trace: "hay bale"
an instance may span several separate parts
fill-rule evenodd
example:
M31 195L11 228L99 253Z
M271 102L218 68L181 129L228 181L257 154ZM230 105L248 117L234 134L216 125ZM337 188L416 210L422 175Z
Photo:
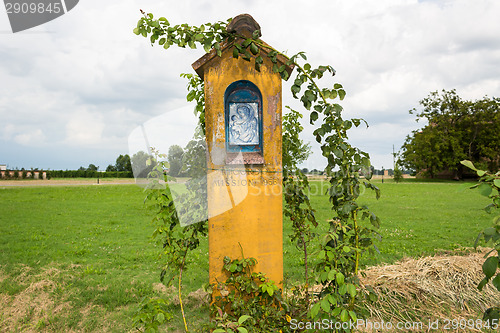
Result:
M478 283L483 279L482 265L485 259L484 255L491 249L481 249L462 255L438 255L431 257L415 258L406 258L396 264L370 267L365 270L361 281L363 285L371 286L379 296L379 300L373 304L367 306L373 320L398 322L405 321L426 321L430 319L480 319L487 308L500 305L500 293L490 283L480 292L477 288Z

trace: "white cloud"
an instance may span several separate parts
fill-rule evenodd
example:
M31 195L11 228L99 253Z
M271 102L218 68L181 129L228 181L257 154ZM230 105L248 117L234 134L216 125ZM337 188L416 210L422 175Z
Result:
M371 125L367 131L352 131L352 140L371 152L376 167L391 165L392 144L401 144L407 133L418 126L407 112L431 91L456 88L461 97L475 99L497 95L500 87L500 40L497 35L500 30L500 2L495 0L419 1L414 0L350 1L269 1L259 0L236 2L227 0L167 2L144 2L133 0L110 2L87 0L80 3L66 15L24 33L10 34L7 16L0 9L0 42L2 46L0 53L0 125L2 146L37 140L46 150L41 164L50 165L51 160L58 160L53 147L63 147L79 153L79 158L93 164L97 149L111 164L118 155L127 152L128 136L134 128L167 111L185 107L186 81L178 76L183 72L193 72L190 65L204 53L200 50L151 48L147 39L133 35L132 30L140 16L139 9L167 17L173 25L186 22L196 25L226 19L241 13L251 13L261 26L264 40L275 47L289 52L306 51L312 64L331 64L338 72L328 83L341 82L349 93L344 103L346 117L364 117ZM29 160L21 150L0 148L3 157L22 166L26 164L36 165L37 161ZM177 113L171 124L177 125L176 130L186 128ZM189 140L191 132L179 130L181 141ZM289 100L285 91L284 104L300 107L299 103ZM312 140L311 134L304 134L306 140Z
M1 134L0 138L6 141L12 141L21 145L24 146L40 147L45 143L46 137L42 130L42 129L27 125L16 125L9 123L1 128Z
M38 146L44 142L45 140L45 136L42 131L41 129L34 130L36 131L20 134L18 134L14 136L14 141L22 145L27 146Z
M98 113L82 110L73 114L66 124L66 143L73 146L84 146L101 144L103 139L104 124L102 115Z

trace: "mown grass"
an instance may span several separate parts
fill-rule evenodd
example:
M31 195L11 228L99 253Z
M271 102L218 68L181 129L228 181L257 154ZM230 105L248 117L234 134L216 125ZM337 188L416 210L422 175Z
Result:
M4 312L0 318L0 331L9 325L20 331L28 329L43 331L99 331L122 332L131 330L131 316L144 296L165 295L165 291L158 287L160 262L157 246L149 240L154 227L150 223L152 215L143 205L145 194L142 188L133 185L101 186L2 188L0 182L0 298L0 306L12 309L18 300L32 295L31 302L37 307L24 307L21 314L16 313L15 326ZM391 263L405 256L417 257L445 250L455 250L472 245L479 231L490 225L491 218L482 209L487 203L487 198L482 197L475 191L461 190L461 183L438 182L434 183L406 182L396 184L388 181L376 184L382 189L382 198L377 201L372 193L364 193L360 201L369 205L382 220L381 241L376 243L381 253L367 256L364 260L365 264ZM190 265L184 276L184 291L186 295L200 288L208 279L207 240L189 257ZM291 232L285 219L284 256L286 278L291 281L301 280L303 274L301 254L285 236ZM316 216L324 229L333 215L324 192L324 184L316 180L312 184L312 201L317 210ZM206 306L200 306L200 300L187 298L187 314L192 323L203 321L207 314ZM177 328L183 327L177 304L171 306L176 316L172 324ZM48 299L45 305L36 303L44 300L43 296Z
M3 274L9 276L0 283L1 289L15 295L36 282L36 276L45 279L51 279L59 285L52 294L53 297L69 301L74 309L83 309L89 306L98 306L106 310L112 310L138 300L142 296L150 293L155 261L154 249L147 245L148 225L148 217L141 204L142 193L139 188L132 186L125 190L119 187L99 187L48 187L8 188L0 190L0 261ZM89 329L96 328L99 311L95 311L97 317L91 312L82 324L74 313L65 318L52 318L53 329L65 327L75 329L81 324L83 328ZM49 269L54 269L65 273L54 276L47 276L42 273ZM20 329L27 328L20 324Z

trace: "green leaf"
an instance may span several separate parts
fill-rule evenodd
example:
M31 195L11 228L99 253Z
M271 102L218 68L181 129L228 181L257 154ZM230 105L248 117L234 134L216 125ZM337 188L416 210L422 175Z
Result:
M499 261L499 258L497 257L492 256L492 257L487 258L485 262L483 263L482 268L483 272L488 280L489 279L496 273Z
M474 244L474 248L476 249L480 240L483 235L483 232L480 232L477 237Z
M231 265L229 269L231 273L232 272L235 272L237 269L237 263L234 261Z
M303 67L305 71L309 71L311 69L311 65L308 63L306 63Z
M348 292L352 298L353 297L357 294L355 293L357 293L355 285L351 284L348 284L347 286Z
M330 310L330 302L326 299L325 298L320 302L322 310L328 313Z
M200 34L196 34L194 37L195 40L199 42L202 42L204 38L204 35L199 33Z
M233 48L233 58L236 58L237 59L239 55L239 52L237 48Z
M311 309L310 311L310 315L312 319L316 318L319 312L320 308L320 303L316 303Z
M295 85L292 85L291 90L294 95L294 96L298 93L300 92L301 87L297 85L293 84Z
M464 161L459 162L463 165L473 170L477 171L477 170L474 166L472 162L467 160L462 160Z
M134 34L139 35L140 33L139 28L134 28L133 31Z
M242 327L239 327L237 328L238 332L243 333L248 333L248 330L246 328Z
M492 236L496 234L496 229L492 227L488 228L483 231L485 235Z
M317 120L319 116L318 112L314 111L312 111L310 115L310 123L312 124Z
M481 170L477 170L477 174L480 178L481 177L486 174L486 171Z
M344 152L342 150L335 148L334 147L333 152L337 157L338 157L342 159L344 155Z
M500 179L495 179L494 182L493 182L496 187L500 188Z
M242 45L245 49L247 47L252 43L253 43L252 39L246 39L242 44Z
M335 317L339 315L342 309L340 307L336 307L336 309L335 307L331 314Z
M328 280L334 280L336 276L336 271L333 269L329 271L328 274Z
M159 313L156 315L156 319L159 323L163 323L165 321L165 317L163 313Z
M500 291L500 273L498 274L497 274L495 278L492 280L492 284L495 286L498 291Z
M217 329L216 329L212 332L215 333L226 333L226 330L219 328Z
M481 195L486 196L488 197L491 193L492 192L492 188L489 184L485 183L481 183L478 188L478 189L481 194Z
M318 257L321 261L322 260L325 258L325 251L321 251L318 253Z
M342 100L343 100L346 94L345 90L341 89L339 90L338 91L338 95L341 101Z
M338 285L343 285L344 283L344 279L345 279L344 275L340 272L339 271L336 275L336 280Z
M210 52L211 48L210 40L209 42L208 40L203 44L204 50L207 54L208 53Z
M344 295L346 294L348 290L347 291L347 286L348 285L344 284L340 286L338 291L340 295Z
M343 309L340 315L340 318L342 322L347 322L349 319L349 314L347 310Z
M252 53L252 54L256 55L259 51L259 50L258 46L254 43L253 42L250 46L250 50Z
M334 89L339 90L337 89L342 89L343 87L341 84L337 83L334 84Z
M306 90L305 93L306 98L310 101L312 102L316 100L317 97L316 97L315 93L310 90Z
M282 79L286 81L288 79L289 75L287 71L283 71L282 73L281 71L281 75Z
M478 285L477 287L479 291L482 291L485 285L488 283L489 279L485 277Z
M244 322L250 318L252 317L248 315L242 315L238 320L238 325L240 325Z
M165 43L166 39L167 38L161 38L158 43L160 44L158 45L163 45Z

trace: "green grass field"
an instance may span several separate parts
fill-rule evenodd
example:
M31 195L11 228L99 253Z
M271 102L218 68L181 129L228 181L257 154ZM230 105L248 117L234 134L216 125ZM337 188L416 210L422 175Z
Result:
M159 269L161 261L158 257L158 247L149 239L153 229L151 222L152 212L148 212L143 205L145 194L142 188L134 185L124 185L53 187L3 187L0 181L0 331L24 331L30 329L36 331L105 331L116 332L133 331L130 318L143 297L164 294L166 289L159 284ZM489 201L473 190L461 190L462 183L434 182L430 183L406 182L398 184L387 182L376 184L382 189L382 197L378 202L369 191L361 197L361 202L369 205L382 220L380 233L384 240L376 243L381 253L367 256L363 262L368 265L393 262L405 256L420 256L472 246L479 231L491 224L491 218L482 209ZM186 295L200 288L208 279L207 240L190 257L191 264L184 277ZM285 220L284 250L285 276L290 281L302 279L301 255L288 240L289 229ZM316 208L318 221L323 222L333 217L326 197L321 194L322 182L312 182L312 201ZM186 297L188 319L195 317L194 322L205 320L208 311L196 297ZM173 321L174 326L181 327L180 313ZM179 314L178 306L174 304L171 309Z

